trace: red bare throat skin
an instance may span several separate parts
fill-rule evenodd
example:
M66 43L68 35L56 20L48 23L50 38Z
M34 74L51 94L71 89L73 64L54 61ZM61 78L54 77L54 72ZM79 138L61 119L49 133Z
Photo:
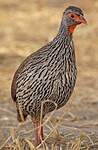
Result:
M71 27L70 25L68 29L70 33L73 33L75 28L76 28L76 25L72 25Z

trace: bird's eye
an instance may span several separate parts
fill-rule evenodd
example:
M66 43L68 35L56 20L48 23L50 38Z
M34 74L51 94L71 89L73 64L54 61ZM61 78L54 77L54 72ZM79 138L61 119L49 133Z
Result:
M71 18L74 18L74 16L75 15L71 14Z

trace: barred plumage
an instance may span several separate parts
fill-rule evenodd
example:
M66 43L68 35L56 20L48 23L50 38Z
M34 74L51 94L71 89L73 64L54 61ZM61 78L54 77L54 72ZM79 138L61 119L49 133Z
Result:
M73 42L72 37L72 29L73 25L77 26L75 25L82 23L83 21L85 22L83 15L77 13L83 12L79 9L79 8L75 10L76 7L72 6L65 10L64 14L59 31L59 32L55 38L49 43L34 53L27 57L17 70L13 79L12 86L12 97L16 103L18 114L18 120L22 121L21 120L19 112L19 107L23 113L24 119L29 115L34 119L32 120L39 120L41 113L41 106L43 102L47 102L43 104L43 117L49 112L53 111L56 108L55 104L57 105L57 109L65 105L66 103L69 99L72 93L73 89L75 85L77 72L75 59L75 55ZM74 15L74 14L78 16L79 19L80 17L80 22L68 16L68 19L66 16L70 14L70 13Z

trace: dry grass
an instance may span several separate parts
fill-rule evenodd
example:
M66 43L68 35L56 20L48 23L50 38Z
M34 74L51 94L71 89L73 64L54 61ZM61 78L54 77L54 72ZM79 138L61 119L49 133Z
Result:
M34 129L28 131L24 130L23 133L22 137L21 135L20 137L22 127L21 127L22 125L27 126L28 126L28 120L27 123L23 123L21 124L17 127L16 128L12 126L13 127L8 127L10 135L9 136L3 143L0 148L1 149L19 150L25 150L23 149L32 150L50 150L48 149L55 150L60 149L75 150L80 150L84 149L89 150L91 146L92 147L98 146L98 144L97 142L95 143L90 136L92 135L85 133L84 134L82 130L76 127L65 126L66 130L67 128L73 131L67 134L69 135L65 135L61 136L58 130L59 125L62 129L62 122L64 121L65 115L66 114L61 115L61 117L54 121L54 124L52 120L51 120L57 108L56 104L53 101L53 103L55 106L55 110L50 114L42 125L45 127L47 127L49 131L45 136L45 138L42 142L42 144L41 144L36 147L35 146L35 145L30 138L24 138L24 136L23 135L32 134ZM75 138L73 134L74 131L77 131L81 134L77 134L77 135ZM73 136L71 140L66 139L72 134ZM44 103L43 102L41 110L41 115L43 112L43 107ZM3 109L5 110L1 109L4 111L8 113L12 113L10 111ZM51 148L49 147L51 144ZM46 101L49 102L51 101ZM12 115L13 117L13 112ZM22 116L23 118L23 115L21 115ZM22 114L22 112L20 113ZM20 127L20 131L19 129Z
M64 0L27 0L16 1L10 0L1 0L0 3L0 146L1 150L25 150L41 149L45 150L49 149L54 150L62 149L67 150L97 150L98 148L98 96L98 78L97 80L98 72L98 43L97 45L98 37L98 4L97 0L77 1L76 0L63 2ZM41 147L37 147L35 148L33 140L34 138L33 133L34 135L32 124L30 118L25 122L19 126L16 117L16 112L15 107L11 100L10 94L10 86L13 75L17 67L25 57L42 46L53 38L57 32L58 28L58 24L60 23L63 9L72 3L78 5L84 9L88 21L88 25L79 27L79 28L74 35L78 68L78 78L75 90L69 102L65 107L58 111L55 111L48 115L43 124L45 129L45 139Z

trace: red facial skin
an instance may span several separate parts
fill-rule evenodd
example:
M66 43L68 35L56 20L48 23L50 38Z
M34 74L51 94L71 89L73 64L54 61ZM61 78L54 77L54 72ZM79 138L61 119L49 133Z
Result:
M80 14L80 16L74 13L70 13L68 16L72 19L76 21L77 23L77 24L69 26L68 30L69 30L70 33L73 33L75 28L76 28L76 26L82 23L84 24L88 24L87 23L86 19L82 16Z
M68 29L70 33L73 33L75 28L76 28L76 25L73 25L68 28Z

